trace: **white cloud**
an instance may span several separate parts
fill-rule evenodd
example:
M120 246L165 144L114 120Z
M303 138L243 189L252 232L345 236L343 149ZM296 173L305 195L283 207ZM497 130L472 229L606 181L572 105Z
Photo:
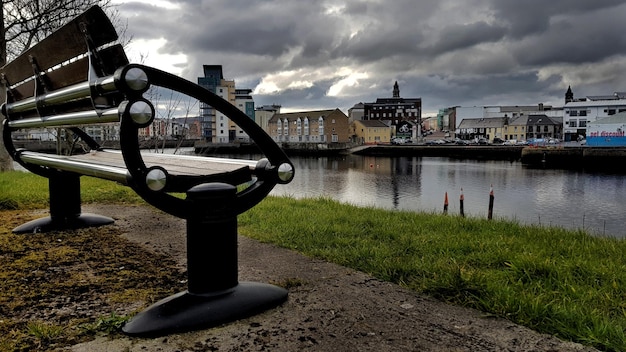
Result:
M146 4L158 7L165 9L172 10L179 9L181 5L165 0L134 0L130 1L126 0L112 0L113 5L114 4L121 4L134 2L139 3Z
M131 62L141 63L150 66L157 68L170 73L180 75L187 61L187 56L183 54L168 54L163 51L167 44L167 40L163 38L147 40L143 39L134 39L125 50Z
M345 88L350 87L355 87L359 86L359 80L366 79L370 76L366 73L362 72L352 72L352 69L346 68L340 72L340 75L344 77L330 87L327 93L328 96L339 96L343 95Z

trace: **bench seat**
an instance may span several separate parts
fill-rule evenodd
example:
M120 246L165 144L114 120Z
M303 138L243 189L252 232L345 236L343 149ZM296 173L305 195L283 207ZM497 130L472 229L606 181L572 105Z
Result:
M166 170L172 176L194 176L210 178L213 176L222 179L228 178L228 183L239 184L250 181L258 161L235 159L165 154L142 151L141 156L147 168L159 166ZM128 175L127 167L123 159L122 151L114 149L105 149L82 154L69 156L27 151L22 151L18 154L20 159L30 164L43 166L65 171L74 172L90 176L108 179L127 185Z

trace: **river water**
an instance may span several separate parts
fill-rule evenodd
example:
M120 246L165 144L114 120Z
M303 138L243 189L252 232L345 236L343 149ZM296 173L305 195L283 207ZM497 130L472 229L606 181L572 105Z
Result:
M527 168L519 162L457 160L445 158L417 157L375 157L348 155L347 156L314 158L292 157L296 170L296 176L289 185L276 185L271 194L298 198L324 196L355 205L412 211L443 212L446 191L449 199L448 214L458 214L460 210L460 194L462 189L464 197L464 211L466 216L487 217L490 191L493 186L494 198L493 217L511 219L526 224L582 229L592 234L619 237L626 237L626 230L623 219L626 214L626 176L564 170Z

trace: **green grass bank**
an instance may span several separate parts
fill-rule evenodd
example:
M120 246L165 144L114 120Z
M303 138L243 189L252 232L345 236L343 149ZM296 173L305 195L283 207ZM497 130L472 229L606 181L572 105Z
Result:
M526 226L510 221L478 219L439 214L384 210L351 206L327 199L298 199L270 197L239 217L240 234L368 273L380 279L392 282L454 304L478 309L488 314L500 316L535 330L609 351L626 351L626 240L592 237L583 232L558 228ZM34 209L47 207L47 180L24 172L0 173L0 209ZM83 202L141 203L140 199L128 188L109 182L83 177Z

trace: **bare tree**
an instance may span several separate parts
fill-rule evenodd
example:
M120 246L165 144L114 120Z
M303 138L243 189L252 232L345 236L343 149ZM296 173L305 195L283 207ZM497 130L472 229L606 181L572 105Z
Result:
M0 66L4 66L9 61L17 57L21 53L93 5L99 5L104 9L112 10L111 0L0 0L0 18L3 24L0 34ZM12 161L2 143L0 143L0 172L13 169ZM3 86L0 92L0 102L4 102L6 94ZM0 136L4 125L0 124Z

